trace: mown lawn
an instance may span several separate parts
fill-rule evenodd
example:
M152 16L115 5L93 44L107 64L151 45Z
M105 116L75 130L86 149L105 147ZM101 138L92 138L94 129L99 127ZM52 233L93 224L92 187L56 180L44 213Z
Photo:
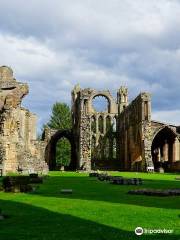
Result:
M66 173L54 172L50 172L48 177L46 177L43 184L39 186L36 192L27 194L15 193L17 194L0 192L0 208L10 217L0 222L0 240L61 240L96 240L153 239L180 239L180 197L163 197L141 196L128 195L127 191L131 189L142 188L180 188L180 181L175 181L175 175L171 174L113 173L115 175L119 175L129 177L140 177L144 179L144 186L122 186L112 185L107 182L100 182L95 178L89 178L85 173L74 173L70 172ZM134 229L138 226L150 229L174 229L173 234L163 234L135 236ZM64 195L59 192L63 188L73 188L73 195Z

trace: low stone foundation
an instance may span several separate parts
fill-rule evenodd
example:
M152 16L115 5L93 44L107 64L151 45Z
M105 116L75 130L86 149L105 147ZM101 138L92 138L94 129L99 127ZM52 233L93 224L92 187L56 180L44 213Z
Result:
M165 197L166 196L180 196L180 189L169 189L165 190L157 189L139 189L137 190L131 190L127 193L129 194L140 195L155 196Z

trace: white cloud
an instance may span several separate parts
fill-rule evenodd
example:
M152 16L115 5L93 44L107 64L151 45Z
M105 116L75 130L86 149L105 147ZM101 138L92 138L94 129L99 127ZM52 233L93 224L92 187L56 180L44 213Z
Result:
M160 0L121 0L97 0L78 0L54 1L44 0L33 0L26 2L22 0L6 1L0 0L1 7L0 26L0 65L9 65L14 69L15 75L19 81L27 81L30 86L30 93L24 103L41 116L41 123L47 119L52 104L56 101L66 101L70 104L70 92L74 84L79 82L82 87L107 88L115 91L121 84L129 86L130 98L134 97L141 91L148 91L152 92L153 107L155 111L157 120L163 118L168 120L169 115L167 111L178 111L180 107L179 95L180 87L180 28L180 1Z
M55 65L57 64L56 59L56 54L48 49L47 47L40 42L31 37L24 39L19 37L1 33L0 36L0 43L1 53L0 64L9 65L10 65L15 69L16 73L16 74L25 75L29 75L29 76L33 73L37 73L47 68L47 70L49 65ZM58 64L60 64L59 61Z
M153 120L157 120L165 123L178 125L179 127L180 123L180 111L179 109L177 110L161 111L156 111L152 113L152 118Z

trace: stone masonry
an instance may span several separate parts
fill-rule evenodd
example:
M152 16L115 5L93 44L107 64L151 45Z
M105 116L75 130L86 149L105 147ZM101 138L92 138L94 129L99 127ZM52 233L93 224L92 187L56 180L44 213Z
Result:
M166 171L180 171L180 127L151 120L151 96L148 92L141 93L130 103L128 103L128 89L125 87L121 87L117 92L117 99L113 98L109 91L98 91L94 89L81 89L79 85L76 85L72 92L72 116L74 137L76 140L77 168L88 170L96 169L111 170L142 171L158 171L162 169ZM100 96L102 96L107 99L108 104L107 109L103 112L96 111L93 107L93 99Z
M43 142L37 141L36 136L36 115L21 106L22 99L29 93L28 85L23 83L17 82L13 76L13 72L11 68L4 66L0 67L0 163L2 167L4 176L10 172L14 172L21 171L25 173L36 172L47 173L48 167L44 160L44 152L45 146Z
M36 115L21 106L22 99L28 94L28 85L23 83L18 82L14 79L12 69L3 65L0 69L0 165L5 176L9 172L14 172L21 171L25 173L36 172L47 173L48 169L52 170L56 169L56 145L59 140L64 137L68 139L71 145L71 161L69 169L73 170L78 169L86 171L97 170L146 171L180 171L180 127L175 125L162 123L151 119L151 95L146 92L140 93L132 102L128 103L128 88L121 86L117 92L117 98L113 97L109 90L100 91L89 88L82 89L77 84L72 91L72 129L57 130L45 128L41 141L36 139ZM104 98L107 104L106 109L100 112L94 107L93 102L97 98Z

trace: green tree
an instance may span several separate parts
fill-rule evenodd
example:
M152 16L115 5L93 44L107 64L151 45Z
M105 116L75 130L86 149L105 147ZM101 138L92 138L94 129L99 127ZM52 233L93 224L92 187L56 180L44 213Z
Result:
M71 129L72 125L71 118L71 114L70 107L65 103L56 102L53 106L52 108L52 112L51 117L47 125L48 126L51 128L62 130L65 129Z
M71 154L71 147L69 141L65 138L60 139L57 143L56 148L56 164L59 165L64 166L68 166L70 164Z
M54 129L62 130L67 129L71 129L72 125L71 118L71 111L69 106L65 103L56 102L53 106L52 109L52 113L49 122L45 125L47 126ZM56 149L56 164L65 166L69 165L71 156L71 147L69 142L66 138L62 138L57 142Z

